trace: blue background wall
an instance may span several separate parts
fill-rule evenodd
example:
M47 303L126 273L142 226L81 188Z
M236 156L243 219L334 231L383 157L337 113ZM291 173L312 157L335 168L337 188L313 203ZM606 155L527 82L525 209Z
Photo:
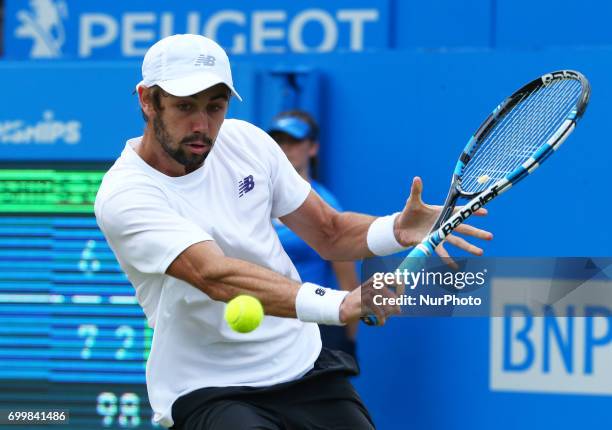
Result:
M271 115L283 105L283 89L273 71L300 71L310 91L299 102L315 111L322 125L321 177L348 210L382 215L400 209L408 195L412 177L419 174L424 180L426 202L442 202L448 187L449 174L464 143L492 108L519 86L543 73L564 68L580 70L589 78L594 93L582 123L557 154L525 184L490 205L491 217L474 222L495 232L495 241L484 245L488 256L610 256L611 232L607 227L611 206L608 189L611 155L609 138L612 62L612 3L597 1L572 2L564 0L536 2L523 0L411 1L371 2L390 9L387 45L357 53L337 52L327 54L233 55L234 81L245 102L232 101L232 114L265 127ZM355 382L381 429L408 428L588 428L610 425L611 397L601 396L493 392L490 388L489 342L492 337L487 319L395 319L382 329L362 328L358 340L363 373ZM1 159L115 159L127 138L141 133L142 124L136 98L131 93L139 77L139 61L118 58L115 62L88 61L66 62L59 60L32 62L13 58L0 64L0 79L4 84L0 120L21 119L34 124L45 110L53 109L56 118L76 118L82 122L82 140L79 145L31 146L0 145Z

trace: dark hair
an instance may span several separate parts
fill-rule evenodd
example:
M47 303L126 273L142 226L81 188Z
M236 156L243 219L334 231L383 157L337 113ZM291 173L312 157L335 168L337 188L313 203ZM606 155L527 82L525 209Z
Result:
M294 117L300 119L308 124L310 128L310 135L308 138L314 141L318 142L320 129L318 124L311 114L303 110L294 109L290 110L284 111L275 116L275 119L290 117ZM318 156L310 157L309 164L310 172L310 176L314 179L318 179L318 165L319 163Z
M150 96L152 101L154 110L158 113L164 109L161 105L161 97L167 97L168 95L162 88L157 85L155 85L149 88L150 92ZM148 122L148 118L143 109L141 108L142 115L145 122Z

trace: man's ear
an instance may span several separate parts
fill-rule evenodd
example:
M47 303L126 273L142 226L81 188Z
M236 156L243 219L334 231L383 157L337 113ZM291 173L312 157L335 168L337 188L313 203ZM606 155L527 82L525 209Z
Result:
M151 89L140 85L137 89L140 106L144 113L148 118L155 116L155 111L151 94Z
M317 156L319 149L319 145L318 141L315 141L311 144L308 155L311 157L313 157Z

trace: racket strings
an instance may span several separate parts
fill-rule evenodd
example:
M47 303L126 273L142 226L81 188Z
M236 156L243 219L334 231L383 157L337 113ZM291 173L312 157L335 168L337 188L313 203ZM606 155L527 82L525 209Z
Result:
M535 99L540 96L536 92L532 93L534 98L532 103L526 104L522 113L519 109L512 110L513 117L509 119L506 127L501 127L496 129L490 134L490 142L500 141L508 144L513 142L510 138L510 133L513 132L520 136L531 136L530 141L531 145L508 145L504 148L505 152L496 156L504 156L505 163L490 170L496 170L503 176L513 170L517 167L517 162L520 164L529 158L541 144L543 137L551 134L551 130L556 130L560 124L556 123L553 118L555 111L551 109L543 111L539 109L539 102L548 103L548 101ZM488 153L484 153L480 161L481 167L487 165L493 167L493 158L494 152L490 151ZM532 118L530 122L522 121L518 121L517 117L522 114L526 118ZM565 118L564 114L561 118Z
M518 132L530 137L531 146L523 146L523 149L528 150L534 147L538 147L543 136L556 129L565 118L569 110L573 105L574 98L571 93L571 86L565 86L562 90L552 94L557 96L556 99L541 90L532 94L531 103L522 105L522 109L515 109L516 117L523 113L523 117L529 119L529 121L523 122L519 122ZM516 120L514 117L511 121L507 122L505 127L498 127L498 138L506 139L509 133L515 130ZM562 106L563 100L567 100L569 96L569 104L567 108ZM548 109L541 109L542 104L549 107ZM559 121L555 122L553 117L556 115ZM540 132L534 135L533 130ZM555 106L560 107L560 109L554 109ZM490 137L494 138L493 133ZM552 109L550 105L554 105Z
M543 143L542 138L553 133L565 118L567 109L542 109L542 107L555 103L556 105L571 96L571 86L566 86L557 92L545 91L549 88L542 88L528 95L528 102L520 101L504 120L505 124L500 123L488 136L488 144L496 143L498 147L497 151L492 151L493 146L489 144L489 151L482 145L479 151L480 158L475 157L472 168L480 173L479 177L487 173L485 167L489 167L490 172L504 175L513 170L531 156L536 149ZM513 134L529 138L519 145L516 144L516 139L512 139ZM560 122L553 121L556 113ZM530 121L522 121L523 117Z
M464 191L470 193L482 191L495 182L503 178L531 157L559 128L574 107L582 91L581 83L576 80L562 80L545 87L541 87L529 93L523 94L515 105L492 129L476 149L471 159L466 166L463 173L461 187Z
M562 89L558 94L556 100L549 100L542 97L539 101L544 104L553 103L558 103L563 104L564 100L569 101L569 105L561 110L551 109L547 109L543 111L544 116L533 121L529 122L529 128L522 127L519 131L533 137L533 145L523 147L524 152L519 155L526 157L525 160L530 157L537 148L543 143L543 139L551 135L562 124L570 110L574 106L576 98L579 96L581 88L578 83L578 86L566 85ZM532 111L525 114L528 118L536 115L539 112L533 112L539 105L535 102L531 105ZM579 92L574 95L571 88L577 88ZM534 97L539 97L536 90ZM510 128L505 129L510 131Z
M503 172L510 172L527 159L541 146L543 137L552 134L565 118L567 109L541 109L542 105L549 106L553 103L557 104L568 96L571 90L568 85L560 91L552 94L542 91L548 88L542 88L530 94L531 99L524 104L518 103L511 113L513 114L505 119L505 128L502 123L488 135L489 144L500 142L500 146L504 146L504 152L494 152L492 146L489 146L489 151L482 151L480 160L481 168L486 165L493 166L492 161L496 161L492 156L497 156L497 161L504 160L506 164L498 165L496 170ZM517 136L528 137L517 146L512 139L513 132ZM555 113L559 118L559 123L554 120ZM521 121L525 118L530 121Z

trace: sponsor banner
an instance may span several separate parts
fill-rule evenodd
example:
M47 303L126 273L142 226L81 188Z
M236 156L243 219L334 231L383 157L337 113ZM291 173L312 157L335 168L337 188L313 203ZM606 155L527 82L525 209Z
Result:
M0 122L0 144L8 145L39 144L48 144L53 145L59 143L70 145L78 144L81 140L81 132L82 124L79 120L75 119L60 120L55 118L54 110L48 109L42 112L42 118L36 119L29 123L22 119L8 119Z
M490 318L490 388L494 391L530 392L596 395L612 395L612 262L612 258L565 258L556 260L554 267L549 260L542 265L554 268L556 279L553 283L548 277L537 279L518 276L501 280L493 287L493 314L504 314L499 318ZM498 295L498 290L505 292Z
M203 34L218 41L232 54L268 54L352 52L387 48L389 43L389 0L337 0L333 2L302 0L282 3L270 0L254 2L231 1L221 3L193 2L176 2L171 5L163 0L134 0L127 2L60 0L6 0L4 37L6 59L130 59L142 57L149 46L162 37L179 33Z
M522 306L515 307L504 318L490 318L490 390L497 391L607 395L612 395L612 308L588 301L584 306L588 312L586 317L557 316L552 314L542 317L534 316ZM609 282L606 288L610 289Z

